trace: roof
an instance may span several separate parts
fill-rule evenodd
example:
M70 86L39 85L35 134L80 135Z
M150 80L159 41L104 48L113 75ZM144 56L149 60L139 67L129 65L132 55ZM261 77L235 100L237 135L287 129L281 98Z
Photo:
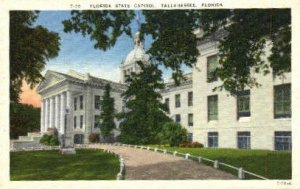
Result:
M118 90L118 91L127 89L125 88L127 87L123 84L111 81L93 76L92 76L88 73L84 74L71 70L67 74L51 70L48 70L45 75L45 79L39 84L38 91L41 92L65 81L71 82L73 83L89 85L97 87L105 87L105 85L110 84L113 91L114 90Z

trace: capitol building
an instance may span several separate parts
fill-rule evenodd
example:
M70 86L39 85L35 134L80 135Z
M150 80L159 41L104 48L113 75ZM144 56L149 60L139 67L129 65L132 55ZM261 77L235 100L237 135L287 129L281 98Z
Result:
M220 36L214 35L198 42L199 57L191 72L185 75L186 79L178 86L171 80L165 83L166 87L161 91L162 101L170 107L168 116L188 130L188 140L202 143L205 147L218 148L260 149L279 150L291 150L292 146L291 131L291 73L287 73L282 77L276 77L271 74L266 75L253 73L258 83L262 85L257 88L246 89L234 96L225 91L212 91L222 83L217 78L213 78L212 72L218 65L218 42ZM92 133L100 133L101 122L100 117L101 110L100 101L104 93L105 86L110 83L111 89L111 97L115 98L115 112L122 112L124 101L120 95L127 89L126 76L133 72L137 73L141 71L136 61L141 61L145 64L150 64L149 55L144 51L143 43L139 38L138 32L134 39L134 48L120 64L120 82L115 82L95 77L88 73L84 74L71 70L67 73L61 73L56 71L48 70L45 75L45 80L38 86L38 91L42 98L41 105L41 133L45 133L48 128L56 128L60 136L64 136L66 145L71 145L81 143L88 143L88 136ZM116 119L117 128L113 130L116 137L120 134L119 123Z

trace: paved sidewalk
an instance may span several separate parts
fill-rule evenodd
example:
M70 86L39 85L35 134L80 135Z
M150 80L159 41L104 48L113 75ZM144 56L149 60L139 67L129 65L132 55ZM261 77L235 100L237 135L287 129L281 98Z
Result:
M120 146L99 145L100 148L108 150L119 154L124 158L126 171L125 179L128 180L176 180L199 179L238 179L234 175L218 170L214 169L213 167L207 166L191 160L187 160L181 157L175 157L169 154L165 154L157 152L149 151L143 149Z

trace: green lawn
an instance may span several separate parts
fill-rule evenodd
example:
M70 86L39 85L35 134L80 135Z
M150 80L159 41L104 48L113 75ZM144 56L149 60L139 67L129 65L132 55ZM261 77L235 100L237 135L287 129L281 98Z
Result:
M116 176L119 171L119 159L112 154L105 153L101 150L93 150L83 149L81 150L76 150L77 154L73 155L61 155L59 151L55 150L51 151L33 151L11 152L10 155L10 174L11 180L82 180L112 180L116 179Z
M225 163L238 167L242 167L246 170L271 179L291 179L291 152L274 151L264 150L250 150L228 149L222 149L200 148L181 148L177 147L155 146L154 145L150 147L157 147L162 149L166 149L170 151L175 151L183 153L189 153L193 155L205 157L214 160L218 160ZM232 172L232 170L221 166L220 168L237 176L237 171ZM246 176L247 179L253 179L253 177Z

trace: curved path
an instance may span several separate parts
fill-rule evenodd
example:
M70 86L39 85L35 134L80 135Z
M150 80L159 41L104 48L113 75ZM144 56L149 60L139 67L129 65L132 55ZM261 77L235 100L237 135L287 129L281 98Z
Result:
M126 171L125 180L173 180L196 179L236 179L238 178L230 174L199 163L191 160L187 160L181 157L175 157L169 154L165 154L157 152L149 151L144 149L127 147L121 146L99 145L100 148L108 150L113 152L122 156L125 162L125 167Z

